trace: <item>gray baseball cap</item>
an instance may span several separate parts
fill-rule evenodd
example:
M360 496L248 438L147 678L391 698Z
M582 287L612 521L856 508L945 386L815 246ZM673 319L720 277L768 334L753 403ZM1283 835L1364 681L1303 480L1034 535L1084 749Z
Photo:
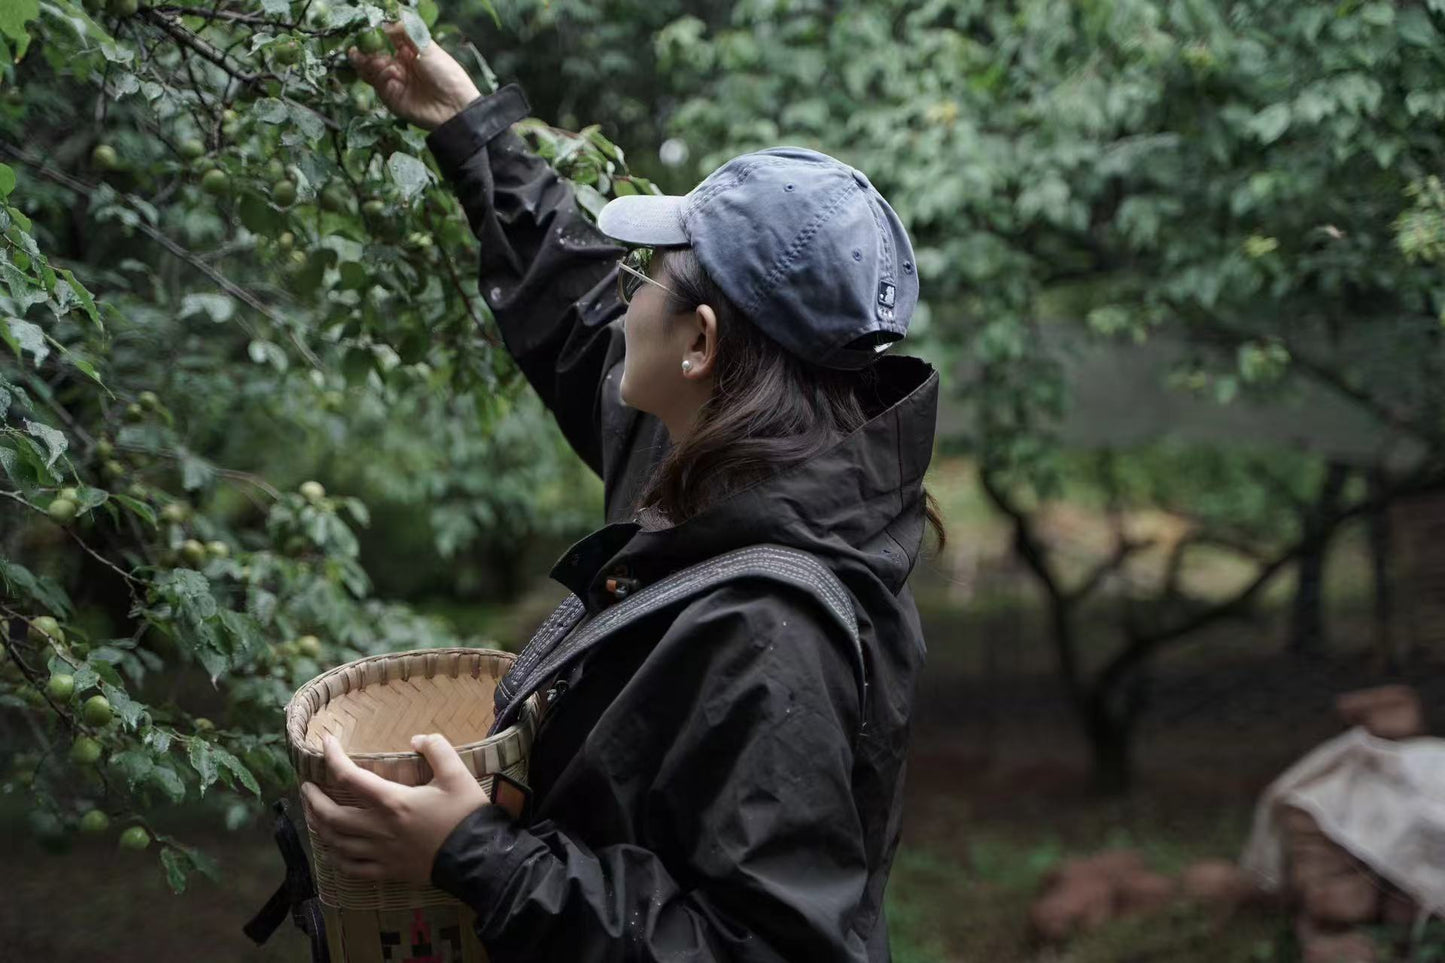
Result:
M826 154L806 148L782 146L744 154L727 161L686 195L633 195L614 198L600 212L597 225L604 234L627 245L662 248L690 246L710 278L746 316L783 347L807 361L829 368L856 369L870 364L888 345L904 336L919 293L913 249L899 217L862 172Z

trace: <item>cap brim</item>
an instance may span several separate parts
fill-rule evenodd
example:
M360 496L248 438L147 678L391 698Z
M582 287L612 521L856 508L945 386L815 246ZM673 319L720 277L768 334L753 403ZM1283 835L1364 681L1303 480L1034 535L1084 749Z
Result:
M682 224L681 212L686 196L660 195L628 195L615 198L604 206L598 216L597 225L603 234L626 244L651 247L683 246L691 242Z

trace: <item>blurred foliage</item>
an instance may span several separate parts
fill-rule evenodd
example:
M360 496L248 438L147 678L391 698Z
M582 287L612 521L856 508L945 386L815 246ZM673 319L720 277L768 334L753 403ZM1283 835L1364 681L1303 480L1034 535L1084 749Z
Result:
M1436 174L1445 144L1445 48L1440 35L1442 3L1349 2L1338 4L1169 0L855 2L742 0L722 28L686 15L658 34L655 50L661 72L685 93L672 126L700 150L699 171L741 151L786 142L823 147L866 171L912 231L926 304L913 330L932 337L973 376L964 387L973 408L976 450L989 466L1050 490L1057 478L1052 429L1065 400L1045 321L1083 326L1098 338L1169 337L1198 347L1177 385L1224 401L1291 376L1314 380L1392 418L1391 426L1433 446L1439 439L1438 337L1445 287L1424 254L1439 250L1441 204Z

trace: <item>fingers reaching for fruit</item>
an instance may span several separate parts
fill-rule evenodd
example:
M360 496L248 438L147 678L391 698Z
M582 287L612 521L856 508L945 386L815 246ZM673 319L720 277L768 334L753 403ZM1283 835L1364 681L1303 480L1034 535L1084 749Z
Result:
M351 61L361 78L373 87L384 104L396 115L422 128L433 129L453 117L481 94L463 67L436 43L430 42L422 49L418 48L400 23L388 23L384 29L384 38L375 31L362 35L348 53ZM388 40L393 51L386 50Z

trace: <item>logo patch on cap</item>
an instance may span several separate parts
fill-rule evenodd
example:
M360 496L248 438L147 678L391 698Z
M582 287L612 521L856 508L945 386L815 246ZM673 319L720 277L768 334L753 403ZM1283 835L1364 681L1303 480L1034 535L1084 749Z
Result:
M896 289L894 284L889 281L885 280L879 283L877 300L879 305L890 308L894 306L896 295Z

